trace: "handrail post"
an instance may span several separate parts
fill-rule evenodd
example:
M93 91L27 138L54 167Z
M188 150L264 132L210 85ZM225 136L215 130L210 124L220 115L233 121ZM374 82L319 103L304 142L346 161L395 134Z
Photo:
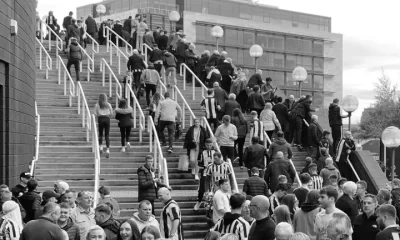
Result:
M103 64L102 68L103 66L102 77L102 85L104 88L105 84L105 64Z
M58 63L59 67L58 68L58 85L62 84L61 83L61 65L60 67L61 63Z
M40 48L39 57L40 61L39 59L39 68L41 71L42 67L42 48Z
M193 96L192 100L195 100L195 79L193 73L192 75L192 82L193 88L192 86L193 90Z
M64 95L67 95L66 90L67 87L66 82L66 72L64 68Z
M109 97L112 97L112 81L111 77L112 77L111 71L110 70L109 77Z
M150 120L149 118L151 118L151 116L148 116L148 122L147 127L148 125L149 132L148 130L149 134L149 143L150 149L149 147L149 152L154 152L151 150L153 150L152 146L153 140L153 130L154 129L150 128Z
M183 89L186 90L186 70L185 65L181 64L184 66L182 67L183 73Z
M133 105L133 109L134 117L133 115L134 123L134 128L136 128L136 103L134 99L133 102L134 100Z
M78 107L78 114L80 114L80 113L81 109L80 111L81 101L81 95L79 90L77 93Z

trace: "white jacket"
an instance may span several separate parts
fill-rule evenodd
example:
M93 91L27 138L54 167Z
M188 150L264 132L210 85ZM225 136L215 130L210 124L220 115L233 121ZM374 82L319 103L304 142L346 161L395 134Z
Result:
M160 228L159 223L156 219L154 215L151 215L148 221L143 221L143 220L139 218L139 212L135 212L137 213L134 213L132 218L130 219L132 220L136 223L139 229L139 232L141 232L143 228L150 225L154 226L158 229Z

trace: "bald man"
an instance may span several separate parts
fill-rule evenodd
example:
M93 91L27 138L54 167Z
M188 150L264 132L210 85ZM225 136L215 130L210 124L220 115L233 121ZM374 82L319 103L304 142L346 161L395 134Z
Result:
M181 213L180 209L178 205L171 197L170 191L164 187L159 189L158 193L158 197L160 201L164 204L164 206L161 212L160 219L160 230L162 238L173 238L179 240L183 240L183 235L182 224Z
M336 208L340 209L341 210L348 215L352 223L354 225L354 221L358 214L358 207L357 203L355 199L355 195L357 190L357 184L351 181L347 181L343 186L343 195L337 200L336 204Z
M289 186L291 186L295 177L296 172L295 171L295 170L292 166L289 161L285 160L283 152L279 151L276 154L276 160L272 161L267 167L267 170L264 176L264 179L267 183L272 192L274 192L276 187L278 183L278 177L281 175L285 175L287 178Z
M294 231L292 225L286 222L280 222L276 227L275 229L275 233L276 239L283 240L289 240L294 233Z
M249 205L250 209L250 216L256 220L252 225L250 230L248 239L253 240L275 240L275 227L276 227L275 223L269 215L269 211L270 205L269 200L266 196L258 195L253 197Z
M349 159L349 156L356 148L354 140L353 141L351 132L347 131L346 131L344 135L344 138L339 141L338 145L336 154L337 154L335 161L336 160L340 172L341 172L342 176L350 180L353 180L353 175L354 175L348 163Z

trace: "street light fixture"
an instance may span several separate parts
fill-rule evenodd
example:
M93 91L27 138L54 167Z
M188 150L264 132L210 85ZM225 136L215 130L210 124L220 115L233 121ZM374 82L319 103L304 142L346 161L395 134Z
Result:
M351 113L357 110L359 104L358 100L355 96L351 95L346 95L348 96L343 97L342 104L343 110L347 112L348 113L349 121L349 132L351 129Z
M101 14L104 14L106 11L106 7L102 4L100 4L96 6L96 11L99 15L100 19L100 24L101 22Z
M387 127L382 133L382 136L381 136L383 144L385 145L385 147L392 149L392 165L391 169L392 179L392 184L394 179L395 159L395 151L400 145L400 129L394 126L389 126L391 127Z
M175 11L171 11L169 14L169 18L172 23L172 30L175 31L176 31L176 21L177 23L180 19L180 15L179 12Z
M299 86L299 97L301 97L301 83L305 81L307 79L308 75L308 74L305 68L300 66L299 66L295 68L292 73L292 77L295 82L298 82Z
M252 46L249 51L250 52L250 56L254 58L255 60L255 70L256 72L258 67L257 64L257 59L261 57L263 54L263 48L259 45L256 44Z
M211 36L216 38L216 47L218 51L218 45L219 37L220 39L223 35L224 33L224 29L223 31L222 27L218 26L214 26L211 30Z

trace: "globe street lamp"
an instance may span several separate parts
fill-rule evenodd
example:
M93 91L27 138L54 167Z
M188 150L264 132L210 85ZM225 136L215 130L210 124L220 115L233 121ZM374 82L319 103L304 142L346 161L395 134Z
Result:
M177 23L180 19L180 15L179 12L175 11L171 11L169 14L169 18L172 23L172 31L176 31L176 21Z
M261 57L263 54L263 48L259 45L256 44L252 46L249 51L250 52L250 56L254 58L255 60L255 71L257 71L257 59Z
M224 32L225 31L221 28L223 27L218 26L214 26L211 30L211 36L216 38L216 47L218 51L218 42L219 38L221 38L223 36Z
M106 11L106 7L102 4L100 4L96 6L96 11L99 15L100 19L100 24L101 22L101 14L104 14Z
M308 75L308 74L305 68L300 66L299 66L295 68L292 73L292 77L295 82L298 82L299 86L299 97L301 97L301 83L305 81L307 79Z
M387 127L383 132L381 137L382 139L382 141L385 146L386 147L392 149L392 164L391 168L392 180L392 184L393 184L395 173L394 175L395 163L395 152L396 148L398 148L400 144L400 129L394 126L389 126L391 127Z
M348 112L349 122L349 132L351 129L351 113L357 110L358 106L359 105L358 100L355 96L351 95L348 95L344 97L342 101L342 106L344 111Z

